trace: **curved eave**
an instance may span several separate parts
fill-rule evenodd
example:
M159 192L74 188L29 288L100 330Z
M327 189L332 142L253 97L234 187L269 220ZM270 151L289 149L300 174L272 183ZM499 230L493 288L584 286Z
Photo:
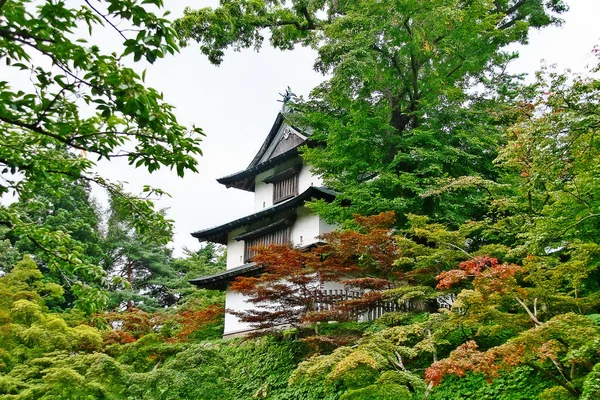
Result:
M298 155L298 146L266 161L239 172L217 179L218 182L224 185L228 188L232 187L243 190L253 192L255 187L255 179L256 175L282 163Z
M258 274L263 267L258 265L255 263L248 263L216 274L189 280L190 283L200 288L219 290L225 290L228 283L239 276L250 276Z
M310 199L324 199L330 201L335 198L335 192L329 189L320 187L310 187L299 195L288 200L250 215L238 219L219 226L214 227L192 233L191 235L201 241L208 241L223 244L227 244L227 234L236 229L250 224L283 211L295 208L300 206Z

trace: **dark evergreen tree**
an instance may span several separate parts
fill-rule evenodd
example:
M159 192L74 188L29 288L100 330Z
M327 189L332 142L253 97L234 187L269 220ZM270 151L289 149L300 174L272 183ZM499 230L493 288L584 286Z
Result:
M123 206L123 198L117 197L111 197L108 215L105 245L107 256L105 267L109 280L109 309L116 309L123 307L130 309L134 307L149 310L174 304L177 300L177 295L170 290L168 283L177 276L173 266L172 251L166 245L158 233L149 232L141 233L136 230L127 208Z

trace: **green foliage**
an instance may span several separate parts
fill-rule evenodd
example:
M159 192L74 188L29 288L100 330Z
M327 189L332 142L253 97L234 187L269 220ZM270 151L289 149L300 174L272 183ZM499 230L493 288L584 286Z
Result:
M317 202L311 206L325 218L352 228L329 236L326 255L288 252L301 287L316 277L303 261L333 264L336 279L359 269L366 277L344 281L368 289L371 300L357 305L363 308L390 301L400 308L372 323L339 322L324 324L313 314L318 336L298 341L304 327L258 339L221 341L224 294L191 288L187 279L224 269L223 250L210 244L177 260L166 246L171 236L171 222L145 196L164 193L148 187L141 198L93 173L94 159L126 156L130 164L153 171L162 166L195 172L200 130L188 133L156 90L143 87L143 77L123 65L127 56L151 62L178 49L169 22L147 10L148 6L162 7L162 1L110 0L79 6L50 1L0 0L0 61L31 78L31 86L21 89L0 81L0 165L3 179L0 195L14 190L20 201L0 208L0 397L10 399L324 399L594 399L600 396L600 326L599 165L600 92L596 67L583 77L543 70L532 85L520 85L502 69L513 56L502 52L507 44L526 41L530 29L556 24L566 7L562 0L511 0L293 1L286 3L238 0L222 2L217 9L188 10L175 26L183 42L196 41L212 63L220 63L226 48L260 47L267 28L272 46L287 50L298 44L317 48L316 69L331 77L309 96L287 104L291 123L312 128L314 146L303 150L304 157L339 195L331 205ZM125 38L118 53L106 54L74 33L84 24L96 35L101 24ZM398 215L397 230L387 230L350 221L353 211L368 215L383 212ZM106 232L101 229L102 216L89 195L91 183L107 189L111 200ZM118 312L98 312L109 299ZM309 311L314 305L314 296L303 296ZM271 255L280 264L284 253L280 250ZM450 309L434 310L444 299ZM286 311L298 310L298 302L292 301ZM281 296L283 284L269 294ZM78 101L89 107L82 113Z
M69 400L92 399L124 399L127 390L126 379L129 368L118 363L113 359L103 353L83 354L73 354L66 352L55 352L42 357L30 360L13 369L8 375L1 377L0 382L0 394L4 395L3 398L24 400L41 399L60 399Z
M131 196L119 185L107 180L95 172L95 160L126 157L129 164L152 172L163 166L174 169L179 176L196 169L201 130L194 128L190 131L177 122L171 105L164 103L161 92L144 86L143 77L125 65L129 53L136 62L142 58L151 63L178 50L173 30L166 19L150 11L149 7L162 8L162 1L114 0L72 5L60 1L2 0L0 6L0 60L14 75L22 78L23 85L0 80L0 195L11 192L33 201L21 204L26 208L0 206L0 225L8 227L10 237L23 243L23 250L35 247L37 253L44 252L44 262L50 270L62 272L71 280L72 293L82 299L77 303L91 312L96 311L104 299L92 283L101 278L94 241L88 228L96 222L93 216L87 222L75 201L71 206L65 188L80 182L92 183L109 191L112 196L121 198L129 211L133 225L140 233L162 232L162 243L169 241L172 224L161 214L156 212L148 195L162 195L162 190L145 187L143 197ZM122 47L106 53L85 38L85 27L91 37L111 28L123 38ZM65 200L55 214L40 221L35 219L50 198ZM70 221L66 213L70 210L75 218ZM38 190L44 193L44 199L37 198ZM85 198L75 190L75 197Z
M500 50L512 42L526 42L529 29L559 23L558 15L568 9L563 1L468 1L452 0L352 1L294 0L285 4L279 2L237 0L224 2L217 9L188 10L175 26L185 44L195 40L211 62L221 64L225 48L261 48L264 28L270 31L270 45L283 50L292 49L295 45L310 46L318 51L314 69L332 77L312 91L309 101L298 100L292 107L297 112L289 117L295 125L310 127L313 140L325 144L304 149L303 156L324 179L326 185L340 193L333 203L317 202L312 206L323 218L340 223L350 222L353 213L368 215L394 210L402 225L405 213L426 214L437 221L456 225L485 213L486 185L498 177L492 162L502 141L500 127L513 118L504 111L515 92L501 66L511 57ZM462 193L432 194L448 178L474 177L481 189ZM474 95L477 84L486 89Z
M450 377L446 379L438 386L433 389L428 399L433 400L452 400L460 398L466 400L513 400L536 399L546 389L555 385L541 373L537 373L529 367L520 367L509 373L505 374L490 382L483 375L471 373L462 378Z
M40 182L33 192L24 188L20 193L18 201L9 206L8 209L19 214L22 220L35 225L37 229L52 233L67 233L70 238L64 250L79 252L79 260L87 266L83 268L74 268L70 265L59 268L55 258L44 246L40 247L35 238L16 235L14 231L7 231L6 236L13 242L14 250L22 254L32 254L44 272L45 278L61 285L65 290L65 301L61 304L46 304L50 306L66 308L72 307L77 291L83 289L79 282L89 289L101 286L105 275L102 266L105 255L101 227L101 211L90 195L90 185L84 181L63 179L51 187Z
M340 400L409 400L414 398L413 396L407 388L403 386L395 384L376 384L361 389L349 391L340 397Z
M210 243L205 243L201 248L195 251L185 248L183 249L184 257L173 260L173 267L176 272L175 279L169 283L169 287L176 290L184 297L197 291L188 281L195 278L202 276L212 275L225 270L226 266L226 253L222 245Z
M290 377L290 386L324 385L324 389L331 394L343 394L342 398L354 399L372 392L374 396L390 396L397 391L397 397L406 393L409 400L414 392L419 399L426 392L426 384L420 376L409 369L419 367L419 358L427 357L436 350L432 345L434 340L430 335L432 329L436 324L436 316L423 323L414 323L408 326L400 326L366 334L352 347L344 346L338 348L328 355L315 355L300 364Z
M160 241L160 233L147 233L141 234L135 230L134 221L131 217L126 206L119 197L112 197L110 203L110 212L108 220L106 238L104 245L107 250L105 270L112 278L110 289L109 309L118 309L124 306L130 309L134 306L141 309L150 310L175 304L178 300L177 293L170 292L169 281L175 278L176 273L173 267L173 258L170 250Z
M19 375L10 375L15 368L19 368L21 364L49 353L60 351L87 353L101 350L103 343L102 337L97 330L87 325L79 324L71 326L58 314L49 312L46 302L52 303L54 299L62 297L63 291L59 285L42 281L43 276L31 258L25 257L8 273L0 278L0 317L0 332L0 372L9 372L9 376L19 377Z
M212 344L208 343L191 345L161 366L147 373L133 376L129 393L138 399L239 399L262 398L285 399L287 391L287 379L299 359L304 355L305 347L302 343L291 341L278 341L268 338L245 342L233 341Z
M595 398L600 397L600 362L594 366L594 367L590 374L586 378L583 384L582 400L591 400Z
M7 239L0 239L0 271L4 273L8 272L16 265L18 261L21 257L17 249L15 249L11 242ZM4 229L0 229L0 238L5 237Z

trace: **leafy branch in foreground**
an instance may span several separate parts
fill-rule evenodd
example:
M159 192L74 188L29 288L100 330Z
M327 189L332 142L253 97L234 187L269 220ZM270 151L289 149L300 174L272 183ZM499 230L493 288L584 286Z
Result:
M94 172L95 160L126 158L129 164L152 172L164 166L175 170L179 177L187 171L196 172L202 132L199 128L188 129L177 122L172 106L164 102L162 94L143 85L144 76L125 66L128 53L137 61L143 58L150 63L178 50L173 29L165 18L155 14L150 8L160 9L163 5L161 0L140 1L130 0L84 1L70 6L63 2L22 0L0 1L0 61L18 77L13 81L0 81L0 195L11 192L18 196L25 196L43 187L48 190L65 186L65 182L83 181L103 187L114 197L120 198L130 212L134 227L141 232L162 232L161 242L169 241L171 222L155 211L149 198L129 195L119 184L111 182ZM48 254L51 262L58 269L70 272L72 284L84 288L91 280L85 274L99 274L98 269L82 260L82 251L70 240L70 232L49 232L26 220L13 208L2 205L0 209L0 224L7 226L14 236L24 237ZM103 53L98 46L88 41L81 32L81 26L87 26L90 36L102 31L114 32L124 40L120 53ZM145 195L164 194L160 190L147 187Z

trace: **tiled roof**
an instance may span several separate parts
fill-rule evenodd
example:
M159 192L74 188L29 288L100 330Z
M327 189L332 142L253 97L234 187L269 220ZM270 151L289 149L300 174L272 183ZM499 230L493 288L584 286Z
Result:
M227 244L227 234L232 231L238 228L249 225L260 220L274 215L281 212L302 206L307 201L313 199L318 199L333 200L335 197L335 192L329 189L322 187L316 187L312 186L297 196L255 213L224 224L192 233L191 235L201 241L208 241L223 244Z

